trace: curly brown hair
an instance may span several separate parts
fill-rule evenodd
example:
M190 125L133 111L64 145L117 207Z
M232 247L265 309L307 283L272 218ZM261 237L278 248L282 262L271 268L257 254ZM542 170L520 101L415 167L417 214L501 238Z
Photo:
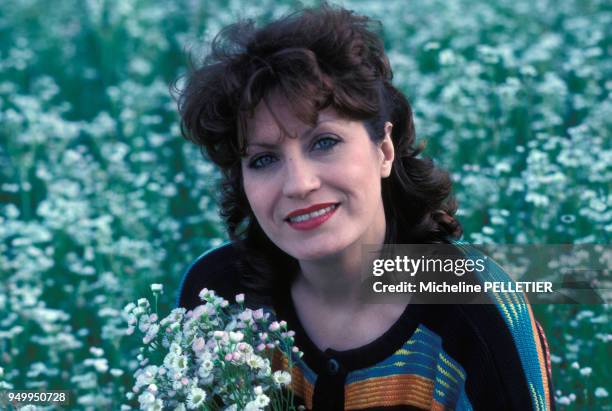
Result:
M266 236L253 214L242 185L241 158L245 153L248 120L253 117L255 108L262 100L272 114L268 99L272 92L279 91L291 105L292 112L304 123L315 126L320 111L331 105L341 116L363 122L372 141L379 142L384 138L384 123L389 120L394 126L391 135L396 153L390 177L382 180L382 195L387 226L385 243L446 243L462 234L461 224L453 217L458 206L451 192L451 181L448 173L435 166L430 158L419 158L423 145L415 146L415 132L411 107L406 98L391 82L393 74L381 40L382 26L379 22L345 9L323 4L318 7L304 9L257 28L253 20L241 20L222 29L213 40L211 52L199 66L192 67L186 77L185 86L176 91L183 136L197 144L213 163L218 165L222 171L221 210L230 238L244 257L244 262L250 268L244 282L249 289L272 291L278 279L296 271L297 261L274 245Z

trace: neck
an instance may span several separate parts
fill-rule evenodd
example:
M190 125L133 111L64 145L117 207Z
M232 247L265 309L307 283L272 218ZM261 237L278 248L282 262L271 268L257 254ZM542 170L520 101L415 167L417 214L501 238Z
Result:
M346 310L358 310L365 303L360 299L361 289L363 264L362 251L362 242L356 242L339 253L315 260L299 261L300 271L292 287L292 291L300 296L320 305L335 309L342 308ZM373 234L367 244L377 244L381 245L384 243L385 227L383 220L383 228L380 232Z

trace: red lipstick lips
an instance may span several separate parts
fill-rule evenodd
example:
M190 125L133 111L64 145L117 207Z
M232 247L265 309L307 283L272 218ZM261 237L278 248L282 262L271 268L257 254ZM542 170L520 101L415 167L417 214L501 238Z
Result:
M293 228L299 230L309 230L318 227L331 217L339 207L339 203L321 203L306 208L293 211L286 216L285 221ZM312 216L308 216L308 214L317 212L318 211L328 209L325 213Z
M312 206L303 209L299 209L291 212L286 216L285 220L288 220L289 218L304 214L307 214L336 204L338 203L323 203L319 204L316 204Z

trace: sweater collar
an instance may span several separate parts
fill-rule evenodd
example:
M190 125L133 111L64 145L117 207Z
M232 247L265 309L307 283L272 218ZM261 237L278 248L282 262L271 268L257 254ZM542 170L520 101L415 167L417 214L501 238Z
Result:
M273 307L278 319L286 321L289 329L295 331L295 344L304 354L302 360L316 373L320 375L325 372L329 360L334 359L339 362L346 371L351 371L370 367L384 360L399 350L412 335L419 324L419 318L423 315L425 306L418 304L409 304L395 323L384 333L373 341L360 347L340 351L329 348L323 351L314 344L305 331L297 314L291 295L289 284L285 284L274 293L273 300Z

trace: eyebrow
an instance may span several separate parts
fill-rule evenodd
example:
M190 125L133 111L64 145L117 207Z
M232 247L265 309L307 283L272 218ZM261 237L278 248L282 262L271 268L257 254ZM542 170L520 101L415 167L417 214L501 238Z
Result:
M305 131L300 137L301 140L318 128L321 124L329 122L333 122L336 120L334 119L330 119L328 120L324 120L320 121L312 128ZM269 149L274 148L279 144L275 143L255 142L254 142L253 143L249 143L248 142L247 147L252 146L256 146L265 148Z

